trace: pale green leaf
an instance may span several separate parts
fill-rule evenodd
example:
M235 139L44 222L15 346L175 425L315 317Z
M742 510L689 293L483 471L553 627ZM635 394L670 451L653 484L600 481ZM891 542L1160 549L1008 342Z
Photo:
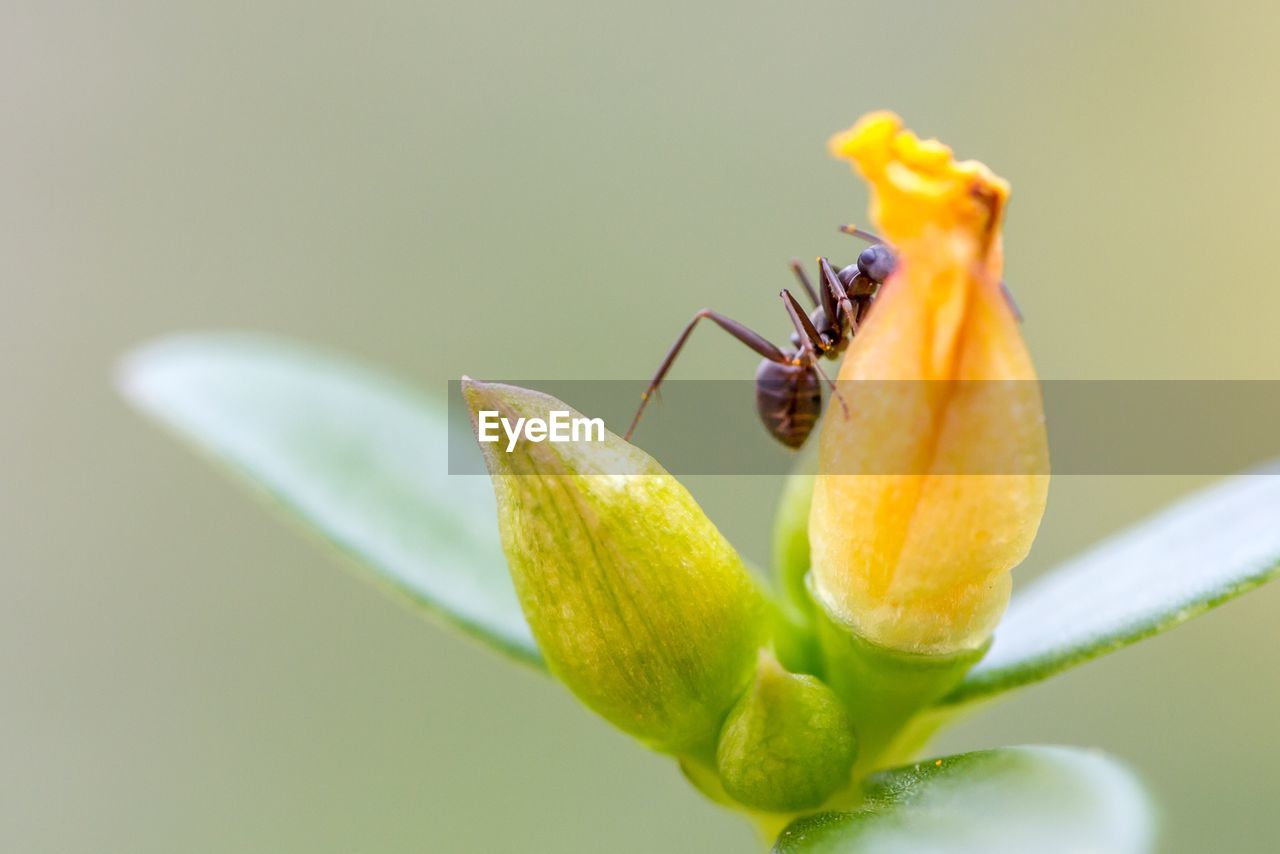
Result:
M996 632L991 650L942 703L955 704L977 700L1036 681L1168 629L1256 587L1280 574L1280 466L1274 464L1251 474L1230 478L1166 509L1149 520L1103 542L1037 580L1015 596Z
M355 558L388 588L517 658L536 664L541 660L516 601L497 536L493 495L487 477L448 475L445 405L380 374L297 345L246 334L199 334L163 340L131 355L120 370L122 392L136 405L270 494L301 520Z
M856 811L824 813L798 820L783 831L773 849L776 854L1058 854L1141 854L1153 849L1153 822L1147 796L1129 771L1101 753L1058 747L1032 746L969 753L882 772L868 779L865 802Z

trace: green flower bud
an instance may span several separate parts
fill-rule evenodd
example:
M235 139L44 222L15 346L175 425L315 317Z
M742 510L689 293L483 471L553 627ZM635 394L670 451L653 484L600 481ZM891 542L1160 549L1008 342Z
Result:
M858 747L852 723L841 701L822 682L811 676L787 673L771 656L762 655L754 683L732 710L722 729L716 757L717 769L725 791L745 806L761 811L787 812L816 807L849 782Z
M710 757L723 718L749 683L766 628L766 608L762 594L735 551L700 509L688 492L649 455L602 428L598 441L481 442L496 494L501 538L521 606L551 671L584 703L619 728L666 752ZM553 397L524 389L463 379L463 392L477 427L496 418L550 419L553 411L571 419L583 417Z

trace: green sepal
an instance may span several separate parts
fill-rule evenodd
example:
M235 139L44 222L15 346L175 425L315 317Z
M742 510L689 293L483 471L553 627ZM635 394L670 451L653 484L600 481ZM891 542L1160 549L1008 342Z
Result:
M809 674L822 678L824 674L824 665L821 648L812 617L801 614L785 603L777 602L772 610L772 647L779 661L791 672Z
M806 620L812 617L815 607L809 593L806 580L810 565L809 518L812 503L817 464L816 442L812 442L801 453L794 468L784 481L775 513L773 532L773 568L783 602L801 618Z
M815 607L806 583L810 559L808 526L817 464L816 443L812 443L802 451L792 471L784 481L775 513L772 544L773 554L773 574L779 594L774 649L781 663L791 671L822 676L822 656L814 623Z
M714 756L707 758L688 756L682 756L677 759L680 771L688 782L702 794L713 802L729 809L740 810L743 806L727 793L724 788L714 764Z
M859 774L899 761L922 745L911 726L912 719L951 691L983 656L990 642L977 649L935 656L893 650L866 640L850 627L835 620L818 608L817 625L825 661L825 680L848 707L860 740Z

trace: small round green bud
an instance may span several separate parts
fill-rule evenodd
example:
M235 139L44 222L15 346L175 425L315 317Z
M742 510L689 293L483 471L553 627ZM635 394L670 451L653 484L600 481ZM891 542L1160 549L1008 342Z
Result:
M771 656L762 654L755 681L731 711L721 731L716 758L718 772L725 791L742 804L755 810L784 812L817 807L838 789L847 784L858 747L852 722L841 701L822 682L812 676L792 674L783 669Z

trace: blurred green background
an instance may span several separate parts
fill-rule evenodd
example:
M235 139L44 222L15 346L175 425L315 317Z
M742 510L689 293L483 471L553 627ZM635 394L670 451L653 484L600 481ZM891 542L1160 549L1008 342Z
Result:
M113 364L129 347L170 330L235 327L282 332L381 363L435 390L454 377L641 378L694 309L710 304L772 335L787 328L775 298L789 257L851 252L835 224L864 217L863 186L824 153L825 137L869 109L887 106L1013 181L1007 264L1045 378L1276 378L1274 248L1280 220L1279 13L1271 4L1147 3L530 3L52 2L6 1L0 8L0 283L3 287L0 533L0 850L64 852L752 851L753 831L695 796L668 761L640 750L583 710L557 685L478 650L384 598L123 405L110 387ZM946 735L940 750L1035 741L1101 746L1133 763L1163 803L1166 851L1272 851L1279 830L1280 586L1254 594L1176 632L1027 691ZM1195 478L1059 478L1026 578L1198 484ZM776 483L766 478L702 478L691 487L747 555L763 562ZM747 378L756 357L711 332L694 339L678 376Z

